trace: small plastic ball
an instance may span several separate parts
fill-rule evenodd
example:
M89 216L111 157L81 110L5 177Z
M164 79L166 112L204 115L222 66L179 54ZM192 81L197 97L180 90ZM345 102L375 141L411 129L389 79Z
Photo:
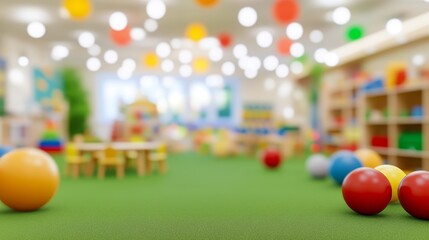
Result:
M340 185L342 184L345 177L352 171L358 168L362 167L362 164L354 154L353 152L344 150L342 151L337 152L331 157L331 161L329 167L329 174L333 180L339 184Z
M381 165L375 168L375 169L379 171L386 176L386 177L389 181L391 185L392 191L392 197L390 202L394 202L398 200L398 189L399 185L403 179L406 175L401 169L395 166L391 165Z
M306 168L312 177L321 179L326 177L328 174L329 161L328 158L321 154L316 154L309 157L306 163Z

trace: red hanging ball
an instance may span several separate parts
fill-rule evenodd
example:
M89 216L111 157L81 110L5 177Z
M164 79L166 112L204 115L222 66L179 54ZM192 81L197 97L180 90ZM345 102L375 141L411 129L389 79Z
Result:
M280 24L284 25L294 21L299 17L300 7L297 1L295 0L277 0L274 4L272 10L274 19Z
M232 38L230 34L226 33L222 33L218 35L218 39L221 45L221 46L225 48L230 46L232 43Z
M110 36L113 42L117 44L117 45L124 46L128 45L131 42L130 29L128 26L122 30L118 31L116 31L112 29L110 29Z

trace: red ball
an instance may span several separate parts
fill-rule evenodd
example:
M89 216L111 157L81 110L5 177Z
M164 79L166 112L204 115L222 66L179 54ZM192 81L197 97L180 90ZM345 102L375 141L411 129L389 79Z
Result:
M279 24L287 24L296 20L299 16L300 8L298 2L295 0L278 0L274 3L273 7L272 12L275 19Z
M120 46L124 46L128 45L131 41L130 29L128 26L122 30L118 31L116 31L112 29L110 29L110 36L113 42Z
M403 208L411 215L417 218L429 220L429 172L425 171L416 171L408 175L403 179L398 188L398 194L399 200Z
M391 198L392 192L391 186L387 178L380 172L372 168L362 167L351 172L345 179L342 186L342 192L344 200L351 209L360 214L365 215L374 215L379 213L385 209L389 203Z
M221 45L221 46L225 48L230 46L232 43L232 38L230 34L226 33L223 33L219 34L218 38L219 42Z
M268 149L270 150L266 150L263 154L263 162L266 167L272 169L279 167L281 163L281 155L279 151L272 149Z

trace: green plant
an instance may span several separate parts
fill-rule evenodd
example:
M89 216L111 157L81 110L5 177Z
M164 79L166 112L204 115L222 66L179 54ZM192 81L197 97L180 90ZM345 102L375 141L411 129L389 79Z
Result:
M77 134L84 134L87 127L87 120L90 114L90 107L87 93L83 87L81 78L77 69L69 67L61 70L61 76L63 80L64 88L64 96L69 105L68 120L68 132L70 138Z

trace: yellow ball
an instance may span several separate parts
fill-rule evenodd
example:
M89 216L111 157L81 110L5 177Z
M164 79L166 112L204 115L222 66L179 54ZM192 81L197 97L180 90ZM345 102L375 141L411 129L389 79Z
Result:
M207 71L209 67L209 63L207 59L200 57L196 59L195 59L193 63L193 67L195 72L198 73L203 73L207 72Z
M360 161L362 162L363 166L367 167L374 168L378 166L383 164L383 160L379 154L372 150L368 149L360 149L356 151L355 154Z
M146 66L146 67L150 68L154 68L158 66L159 62L159 60L156 54L154 53L147 53L149 54L145 55L144 59L144 63Z
M11 151L0 159L0 200L9 207L18 211L33 211L38 209L44 205L53 197L57 190L59 183L59 173L58 168L54 160L47 154L41 150L30 148L24 148Z
M63 6L67 11L71 19L80 20L87 18L91 13L92 11L92 5L90 1L88 0L64 0L63 2Z
M207 36L207 31L205 27L202 24L198 23L194 23L190 25L189 25L186 31L186 35L189 39L197 42Z
M379 171L386 176L390 183L392 188L392 194L391 201L389 202L394 202L398 200L398 187L402 180L406 175L401 169L395 166L391 165L382 165L375 168L375 169Z

